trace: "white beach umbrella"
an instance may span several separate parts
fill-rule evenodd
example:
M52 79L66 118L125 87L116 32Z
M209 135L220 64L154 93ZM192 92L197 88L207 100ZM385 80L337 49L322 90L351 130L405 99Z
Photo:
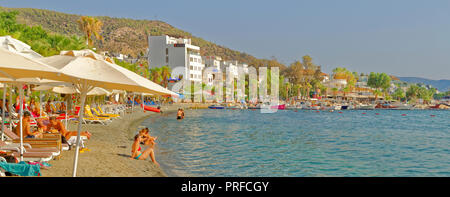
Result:
M103 95L107 95L107 96L111 95L111 92L105 89L98 87L93 88L89 93L88 91L87 95L94 95L98 96Z
M170 91L144 78L133 72L112 63L112 61L97 54L91 51L83 50L82 52L78 51L73 51L63 52L59 55L39 59L40 61L57 68L60 72L70 76L70 79L81 94L81 106L79 114L78 131L74 163L73 176L76 176L79 148L81 125L84 113L85 100L87 93L95 87L100 87L108 89L117 89L140 92L153 93L159 95L176 95L176 93Z
M79 94L80 92L75 87L67 86L56 86L46 85L42 85L33 89L36 90L41 90L39 91L45 90L49 90L55 93L64 94ZM87 95L109 95L112 94L108 91L102 88L98 87L94 87L92 90L87 93Z
M20 93L20 110L19 114L20 142L20 160L23 161L23 130L22 126L23 104L23 88L24 81L21 81L21 78L41 78L46 79L57 80L64 79L64 75L60 73L57 69L46 65L42 63L23 56L17 53L12 52L0 47L0 77L5 78L9 78L12 80L8 83L13 83L18 85ZM2 129L3 131L4 124L2 120ZM5 90L3 96L5 100ZM4 115L1 116L4 118Z
M32 58L30 59L36 58L40 58L43 56L38 53L32 50L30 46L19 40L15 39L10 36L1 36L0 39L0 47L1 47L15 53L17 53L28 58Z

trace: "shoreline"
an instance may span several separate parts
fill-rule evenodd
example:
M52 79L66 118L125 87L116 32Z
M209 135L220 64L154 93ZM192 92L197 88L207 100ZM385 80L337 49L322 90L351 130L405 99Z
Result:
M145 160L136 160L130 158L131 152L131 146L133 142L133 137L138 128L145 119L161 115L153 112L144 112L138 108L135 108L133 114L126 113L121 119L117 119L107 125L91 124L82 124L82 131L88 131L92 133L92 137L84 144L92 151L87 151L79 154L77 173L77 177L167 177L167 174L159 167L153 164L149 158ZM73 149L68 151L63 151L59 160L52 160L48 162L52 165L49 169L42 169L41 173L43 177L71 177L72 173L75 151ZM187 107L178 105L172 105L168 106L162 106L163 113L169 113L176 110L180 107ZM76 128L76 123L69 123L68 130L74 131ZM158 162L158 154L156 158Z

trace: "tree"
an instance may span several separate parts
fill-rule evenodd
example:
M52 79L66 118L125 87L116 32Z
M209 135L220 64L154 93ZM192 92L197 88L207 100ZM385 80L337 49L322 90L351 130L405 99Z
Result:
M295 61L295 62L291 64L289 68L289 72L287 74L292 80L291 82L294 84L298 84L302 83L302 81L304 73L304 69L302 63L299 61Z
M335 86L333 89L332 87L333 96L336 96L338 91L338 90Z
M161 84L161 68L155 67L153 68L151 68L150 71L150 80L158 84Z
M85 16L81 16L81 17L77 22L79 25L79 29L85 34L86 40L87 45L92 46L93 46L93 41L92 37L94 36L96 39L101 40L103 41L103 37L100 34L101 29L103 25L103 23L99 20L93 17Z
M59 34L50 33L45 30L40 26L29 26L22 24L18 24L16 21L17 10L12 12L0 12L0 36L6 35L10 35L14 38L19 40L31 46L31 49L44 56L48 56L60 54L60 51L65 50L78 50L88 48L79 37L75 36L67 36Z
M414 84L412 85L408 88L406 92L406 96L408 100L414 100L418 97L419 87L416 85Z
M391 77L389 76L385 73L375 73L371 72L368 79L367 85L372 88L376 88L375 89L377 93L381 93L381 90L383 90L383 92L386 92L389 87L390 87ZM376 100L379 94L375 94L375 100Z
M171 71L170 67L166 66L162 66L164 67L161 67L161 71L159 72L161 72L162 84L165 85L163 86L167 88L168 84L168 80L170 77Z
M406 94L405 93L401 88L397 88L392 95L393 98L397 100L401 100L401 99L405 98Z

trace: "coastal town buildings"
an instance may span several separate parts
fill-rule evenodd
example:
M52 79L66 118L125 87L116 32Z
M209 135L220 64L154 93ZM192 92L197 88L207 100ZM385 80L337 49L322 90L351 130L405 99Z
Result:
M161 36L148 36L148 58L149 68L168 66L172 69L177 67L181 67L185 68L185 72L186 74L185 79L191 81L202 82L202 71L205 66L204 66L202 58L200 55L200 47L191 44L191 39L171 37L167 35Z
M212 86L214 81L217 77L221 70L221 64L222 58L217 56L204 56L203 59L205 67L205 68L209 68L212 70L208 71L206 78L206 84L210 86Z

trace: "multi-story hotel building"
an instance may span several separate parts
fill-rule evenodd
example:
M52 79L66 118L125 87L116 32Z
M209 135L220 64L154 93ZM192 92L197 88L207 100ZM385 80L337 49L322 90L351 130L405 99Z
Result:
M171 36L164 35L162 36L149 36L148 42L148 56L149 68L168 66L172 69L177 67L181 67L185 68L185 74L184 79L192 81L202 82L202 71L204 67L200 53L200 47L191 44L191 39L170 37Z

